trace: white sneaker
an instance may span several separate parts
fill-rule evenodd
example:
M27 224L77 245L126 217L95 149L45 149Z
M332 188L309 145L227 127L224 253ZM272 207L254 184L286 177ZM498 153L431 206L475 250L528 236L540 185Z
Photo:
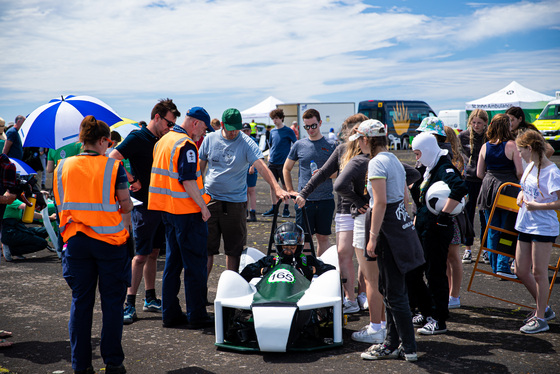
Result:
M448 310L449 309L456 309L461 307L460 298L460 296L456 298L451 296L449 296Z
M376 331L371 328L370 323L363 328L359 331L352 333L351 337L354 341L367 343L374 344L382 344L386 336L386 328L381 328L380 330Z
M366 294L365 292L361 292L357 297L357 300L361 310L368 310L369 306Z
M512 279L517 279L517 276L514 274L506 272L499 272L499 271L495 274Z
M345 298L345 299L343 307L343 313L345 314L349 314L356 313L360 311L360 308L357 301L351 301Z

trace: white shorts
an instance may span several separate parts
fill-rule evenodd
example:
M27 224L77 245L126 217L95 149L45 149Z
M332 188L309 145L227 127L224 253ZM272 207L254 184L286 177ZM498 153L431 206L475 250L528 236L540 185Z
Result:
M349 231L353 231L354 227L354 219L353 219L351 214L342 214L336 213L335 216L335 231L338 232Z
M353 244L354 247L363 250L365 249L365 241L366 237L365 230L365 220L366 214L360 214L359 216L355 217L354 221Z

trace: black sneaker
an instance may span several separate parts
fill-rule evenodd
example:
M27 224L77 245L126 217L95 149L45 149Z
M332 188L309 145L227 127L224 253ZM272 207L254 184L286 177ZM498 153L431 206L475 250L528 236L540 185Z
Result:
M462 263L468 264L472 263L472 255L471 251L467 250L465 250L462 259Z
M425 325L427 321L425 317L421 314L416 314L418 315L413 316L412 321L414 326L419 327L421 327Z
M288 208L288 206L285 206L282 214L282 217L287 218L291 217L290 216L289 206Z
M208 315L205 317L200 319L194 320L189 321L187 328L192 329L201 329L211 327L215 326L214 325L214 320L213 316Z
M249 217L247 218L247 222L255 222L257 221L256 217L256 213L255 210L250 210L249 213Z
M181 313L180 316L173 318L175 319L168 320L164 320L162 321L163 327L168 328L184 325L186 325L189 323L187 315L185 313Z
M107 364L105 372L105 374L126 374L127 372L124 366L124 365L115 366L113 365Z
M489 255L487 251L484 251L483 254L482 259L485 264L490 264L490 262Z
M422 328L418 329L418 333L424 335L433 335L446 333L447 331L445 324L443 323L440 324L439 322L431 317L427 317L427 322Z
M393 359L399 359L399 349L389 349L386 345L382 344L378 344L372 346L360 355L362 359L369 360Z
M74 374L95 374L95 371L93 367L91 366L86 369L82 370L78 370L74 371Z
M262 216L266 217L270 217L274 215L274 207L272 208L267 211L263 213L262 212Z

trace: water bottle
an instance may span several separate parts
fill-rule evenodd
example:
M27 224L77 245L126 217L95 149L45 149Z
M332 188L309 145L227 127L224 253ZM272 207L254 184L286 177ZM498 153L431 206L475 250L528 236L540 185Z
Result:
M31 206L26 206L22 217L22 221L25 223L31 223L33 222L35 206L36 204L36 194L34 194L27 200L33 205Z
M313 159L310 164L311 175L314 175L318 168L317 165Z

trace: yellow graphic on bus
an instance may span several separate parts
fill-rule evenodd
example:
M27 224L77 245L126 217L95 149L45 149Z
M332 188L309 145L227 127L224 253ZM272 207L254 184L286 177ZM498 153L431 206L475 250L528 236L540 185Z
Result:
M399 136L407 132L410 125L410 119L408 113L408 109L403 102L399 108L399 103L397 103L394 110L393 119L393 125L395 131Z

